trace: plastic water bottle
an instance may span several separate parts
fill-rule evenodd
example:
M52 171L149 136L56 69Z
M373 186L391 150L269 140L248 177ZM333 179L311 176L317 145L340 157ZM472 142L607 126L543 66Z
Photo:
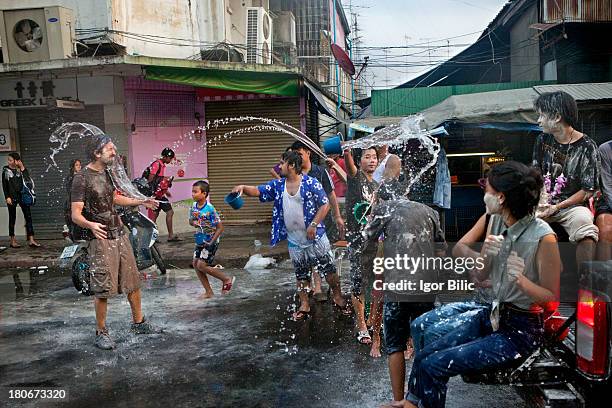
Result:
M255 241L254 239L254 254L260 254L262 245L261 241L256 239Z

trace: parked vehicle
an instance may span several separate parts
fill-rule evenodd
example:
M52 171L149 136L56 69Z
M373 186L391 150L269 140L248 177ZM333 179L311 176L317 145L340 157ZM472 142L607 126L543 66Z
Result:
M600 406L612 384L612 304L610 299L612 292L612 260L586 262L582 264L578 275L572 274L569 265L575 265L575 251L565 251L562 255L562 263L567 266L561 276L562 283L576 289L576 302L562 302L549 310L545 323L545 342L541 347L525 359L503 371L463 376L464 381L488 384L510 384L516 386L519 393L531 406L550 407L589 407ZM553 225L561 242L567 239L566 233Z
M119 212L123 223L127 228L129 236L137 263L138 269L142 270L150 267L156 265L162 275L166 273L166 267L163 259L156 245L158 235L158 231L155 223L134 208L120 208ZM71 270L72 280L74 285L77 290L83 294L88 296L93 294L90 288L90 267L88 253L89 242L82 240L71 242L71 245L66 246L60 256L60 268Z

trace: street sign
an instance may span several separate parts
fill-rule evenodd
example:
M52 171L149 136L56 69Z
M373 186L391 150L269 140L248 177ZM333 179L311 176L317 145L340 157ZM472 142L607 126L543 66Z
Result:
M12 140L10 132L10 129L0 129L0 151L4 152L9 151L13 151Z
M85 109L85 106L83 102L76 100L51 99L48 104L48 106L53 108L72 109Z

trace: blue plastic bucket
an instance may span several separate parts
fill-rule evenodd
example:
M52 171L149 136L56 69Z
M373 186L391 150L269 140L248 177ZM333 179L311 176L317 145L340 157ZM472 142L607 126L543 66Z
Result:
M361 224L365 225L368 221L367 217L370 213L372 209L371 203L365 201L355 204L353 211L353 215L357 221Z
M237 210L243 207L244 201L241 197L239 193L235 192L232 192L225 196L225 197L224 201L234 209Z
M342 154L342 150L341 139L339 136L335 136L328 139L323 142L323 149L325 154L328 155L338 154Z

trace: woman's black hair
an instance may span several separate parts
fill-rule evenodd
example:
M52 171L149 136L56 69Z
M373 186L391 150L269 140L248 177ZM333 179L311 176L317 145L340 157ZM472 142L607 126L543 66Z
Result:
M506 161L492 167L488 174L488 179L489 183L496 191L504 193L505 199L503 206L509 210L512 216L518 219L535 212L540 198L540 193L543 186L543 179L539 170L515 161Z
M74 159L70 161L70 166L69 171L70 177L74 176L75 170L75 166L76 162L80 162L82 163L80 159Z
M8 156L12 158L16 161L21 160L21 157L19 153L15 152L10 152L12 153L8 153Z

